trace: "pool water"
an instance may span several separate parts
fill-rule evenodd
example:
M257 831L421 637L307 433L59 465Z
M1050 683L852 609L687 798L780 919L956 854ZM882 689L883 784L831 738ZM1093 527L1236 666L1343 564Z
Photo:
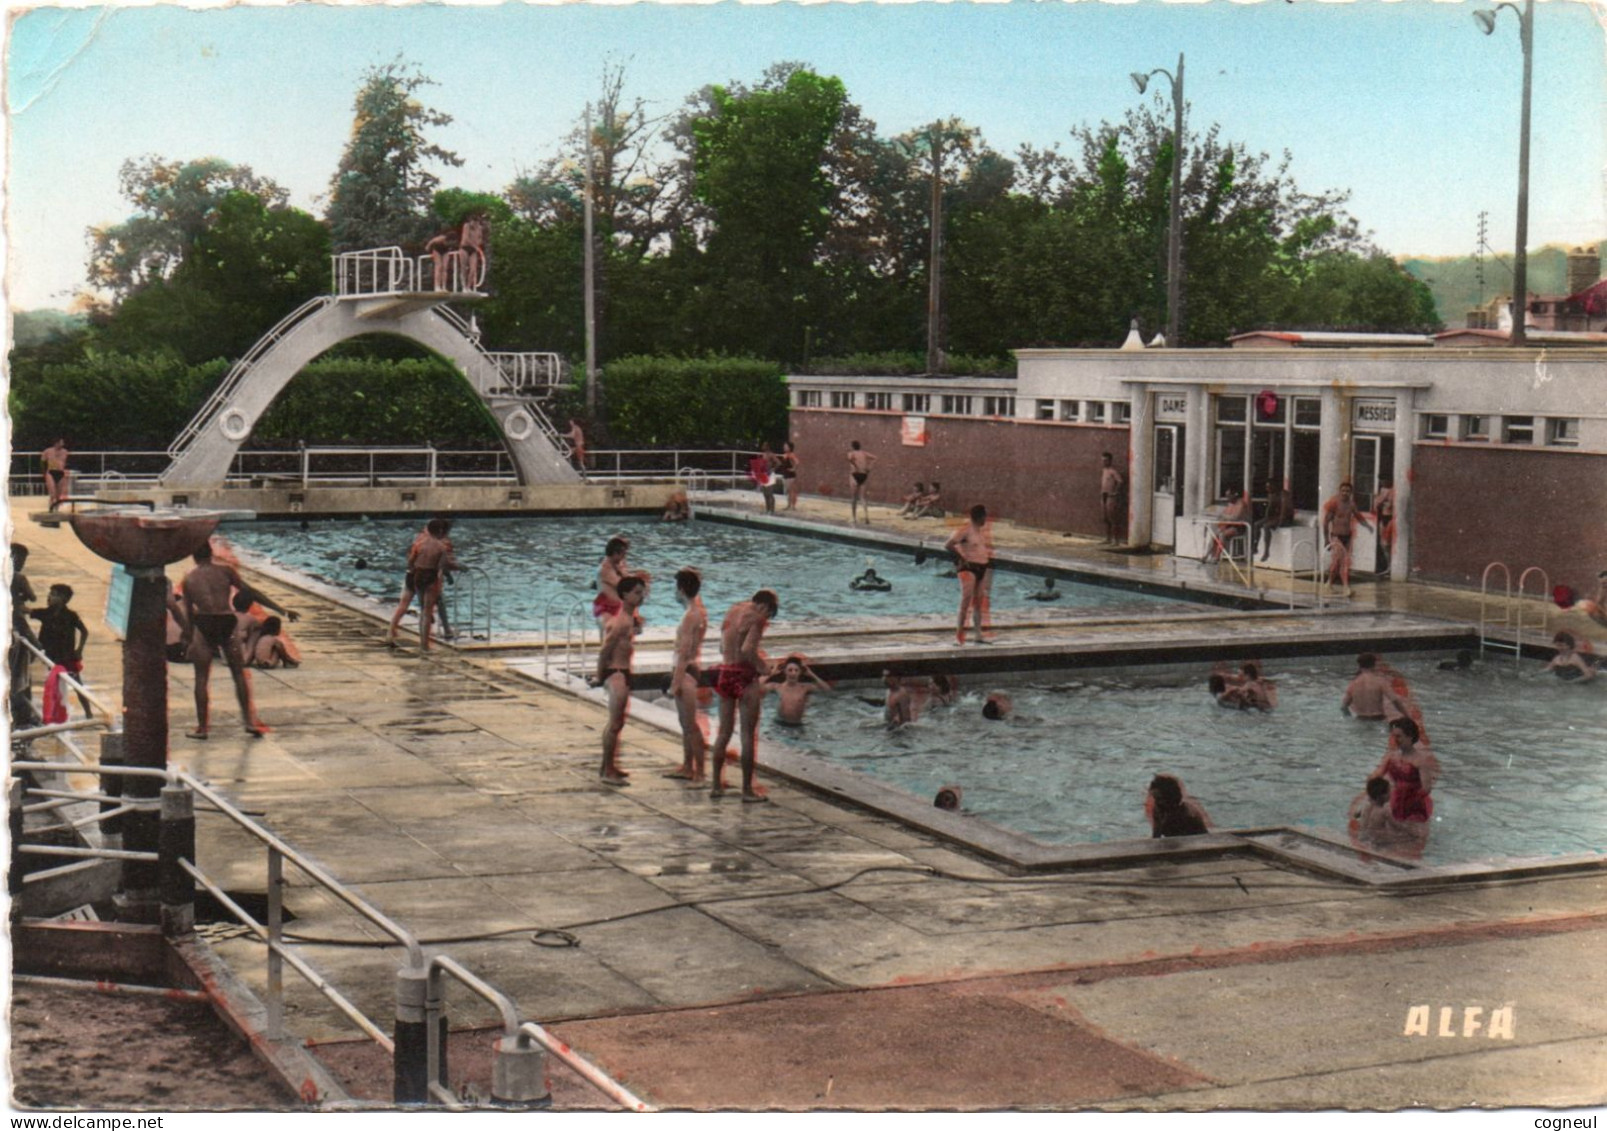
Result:
M492 578L493 629L497 635L540 631L547 603L563 593L586 601L588 617L596 571L608 538L623 533L632 540L627 564L654 577L643 613L649 626L672 627L681 619L672 577L680 567L693 565L703 573L703 597L713 616L765 586L780 596L778 623L904 618L930 614L955 615L960 582L938 575L951 567L937 552L918 567L910 550L872 549L829 540L717 522L666 523L611 515L553 518L466 518L455 520L451 537L460 562L486 570ZM225 529L229 540L297 570L375 599L398 599L407 552L424 519L312 521L304 531L295 521L238 524ZM1028 601L1025 594L1042 587L1041 579L1000 569L993 580L993 608L1155 613L1171 608L1199 608L1188 602L1094 585L1056 581L1064 596L1054 604ZM890 592L855 592L848 584L870 565L894 586ZM562 618L568 602L553 605L555 616Z
M952 705L930 707L916 723L889 732L878 709L859 699L883 695L880 686L814 695L804 730L765 724L765 741L807 750L929 800L943 784L960 783L966 810L995 823L1055 844L1148 837L1142 802L1148 782L1156 772L1174 773L1206 808L1216 829L1285 825L1344 833L1348 807L1384 754L1385 725L1342 715L1339 699L1355 669L1351 657L1275 661L1267 667L1280 695L1277 709L1266 714L1217 708L1205 688L1208 668L1129 669L1102 673L962 679L962 696ZM1408 679L1441 769L1425 863L1445 863L1603 851L1607 843L1607 678L1583 684L1563 683L1531 662L1516 670L1510 657L1460 672L1437 671L1437 657L1390 658ZM992 690L1011 694L1016 715L1002 722L982 719L981 704Z

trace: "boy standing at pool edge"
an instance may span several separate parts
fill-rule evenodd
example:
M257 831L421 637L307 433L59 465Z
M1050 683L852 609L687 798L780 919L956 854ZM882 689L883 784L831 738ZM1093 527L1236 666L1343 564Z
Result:
M600 778L606 785L628 786L628 774L618 766L618 751L621 733L628 714L630 695L630 684L636 627L636 613L646 594L645 583L638 577L626 576L616 585L620 606L608 621L598 655L596 683L607 690L609 718L602 735L602 757Z
M705 771L706 739L699 710L700 654L707 627L707 611L700 597L701 575L695 568L686 567L675 574L677 596L686 610L676 632L674 668L669 689L670 696L675 700L683 737L683 765L664 776L694 782L703 781Z
M733 605L722 622L722 662L718 667L715 688L720 700L720 723L713 747L711 797L723 797L725 752L740 717L740 762L743 802L761 802L768 799L755 783L757 734L764 690L760 679L771 672L771 663L759 647L766 627L778 611L779 599L773 590L761 589L749 600Z

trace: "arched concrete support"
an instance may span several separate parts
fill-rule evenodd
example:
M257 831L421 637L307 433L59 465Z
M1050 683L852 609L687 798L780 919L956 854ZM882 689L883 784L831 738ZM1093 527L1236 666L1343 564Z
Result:
M521 482L528 485L575 483L580 478L550 436L550 426L537 406L516 398L502 398L492 392L505 384L499 369L434 306L388 311L371 301L345 300L330 303L300 323L258 358L231 395L202 421L195 439L177 456L161 478L163 487L203 487L221 484L238 449L285 386L306 365L341 341L364 334L387 333L408 337L453 362L475 390L498 423Z

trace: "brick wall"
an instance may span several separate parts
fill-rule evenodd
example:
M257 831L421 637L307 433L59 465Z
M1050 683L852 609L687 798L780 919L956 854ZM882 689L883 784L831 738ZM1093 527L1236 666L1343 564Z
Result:
M1127 467L1128 429L1027 421L927 417L927 446L915 447L901 444L902 414L802 409L793 409L790 416L791 437L799 452L802 490L845 498L849 485L846 453L855 438L879 459L866 489L873 503L899 503L917 481L940 480L946 510L962 513L979 502L991 513L1033 526L1103 536L1099 494L1100 452L1111 451L1119 468Z
M1594 593L1596 573L1607 567L1607 455L1462 445L1418 445L1413 452L1413 576L1426 580L1478 586L1484 568L1493 561L1504 562L1512 572L1514 585L1521 570L1537 565L1548 573L1552 585L1567 584L1585 596Z

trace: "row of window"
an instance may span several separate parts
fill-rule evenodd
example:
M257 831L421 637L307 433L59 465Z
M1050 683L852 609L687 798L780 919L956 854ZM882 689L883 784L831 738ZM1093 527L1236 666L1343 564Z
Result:
M934 412L943 415L1002 417L1015 417L1016 397L1007 395L947 394L874 392L858 393L852 390L831 390L824 398L821 390L800 389L796 392L795 405L802 408L864 409L870 411L898 411L912 415L928 415Z
M1425 439L1458 440L1464 442L1490 442L1497 434L1503 444L1534 445L1542 438L1546 446L1572 447L1579 445L1579 418L1467 414L1424 414L1422 418L1422 434Z

